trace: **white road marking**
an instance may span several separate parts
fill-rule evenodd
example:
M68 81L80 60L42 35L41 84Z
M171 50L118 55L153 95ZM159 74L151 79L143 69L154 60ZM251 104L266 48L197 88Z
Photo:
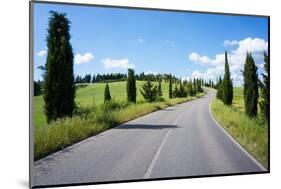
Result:
M144 180L145 179L149 178L159 156L169 136L172 130L170 128L169 130L165 135L163 139L154 156L144 176ZM175 125L178 121L183 115L186 111L183 111L177 118L173 123L172 125Z

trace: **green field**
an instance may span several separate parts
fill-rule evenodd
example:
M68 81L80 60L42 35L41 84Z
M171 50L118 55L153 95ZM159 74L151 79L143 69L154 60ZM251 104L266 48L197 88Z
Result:
M262 121L260 113L259 112L257 118L250 119L244 112L243 88L241 87L234 88L234 93L233 102L232 106L225 106L222 101L217 99L213 100L211 108L215 118L227 131L234 138L250 153L262 164L266 167L268 167L268 125Z
M104 103L104 93L105 83L95 83L93 84L88 84L88 86L84 88L79 88L76 92L76 96L75 100L78 105L84 107L89 107L98 106ZM36 127L44 125L46 125L46 118L44 112L44 105L43 96L42 95L34 97L34 126ZM123 81L119 82L115 82L109 83L110 91L112 99L116 101L126 101L126 81ZM137 81L137 101L142 101L144 100L139 90L144 81ZM164 82L161 82L162 86L163 96L166 99L168 99L168 90L169 84Z

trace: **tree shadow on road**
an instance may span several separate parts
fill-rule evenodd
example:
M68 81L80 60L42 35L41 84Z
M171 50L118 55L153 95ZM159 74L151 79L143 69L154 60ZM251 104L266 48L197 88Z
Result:
M114 129L159 129L157 130L162 129L175 129L180 128L179 126L175 125L161 125L145 124L125 124L121 126Z

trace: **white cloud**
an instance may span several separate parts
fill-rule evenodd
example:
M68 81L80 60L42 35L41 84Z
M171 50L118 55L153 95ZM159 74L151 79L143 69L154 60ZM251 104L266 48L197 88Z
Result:
M198 62L200 58L200 55L195 52L192 52L189 56L189 58L191 61Z
M235 50L231 52L240 55L244 55L248 50L248 52L257 53L267 51L268 47L268 42L262 39L258 38L247 38L239 42L239 47Z
M212 60L208 57L204 55L205 56L200 56L198 53L194 52L193 52L189 55L189 59L194 62L197 63L205 65L213 65L213 66L217 65L223 60L224 56L223 54L218 54L214 60Z
M134 64L130 64L128 59L127 58L123 59L115 59L105 58L107 59L103 59L102 62L104 65L106 69L117 68L122 69L135 68Z
M236 41L236 40L225 42L228 45L239 45L233 50L228 53L228 60L230 67L231 75L235 85L241 85L243 81L241 70L243 70L247 52L251 52L258 68L261 69L263 64L263 52L268 50L268 42L262 39L258 38L247 38L240 41ZM225 56L224 53L216 54L214 60L206 56L200 56L198 53L194 52L189 55L189 60L193 61L193 62L208 66L209 68L204 72L199 72L198 70L193 72L191 78L197 78L210 79L214 80L221 75L223 75L224 71Z
M239 41L235 40L225 40L224 42L224 46L232 46L240 44L239 43Z
M46 50L42 50L38 52L37 55L37 56L42 57L46 55L47 53L47 51Z
M86 63L94 59L94 57L91 53L87 52L89 53L85 53L84 55L78 54L75 55L74 59L74 63L77 64L81 64Z
M151 75L149 74L156 75L158 74L158 72L154 72L150 70L144 73L146 75Z

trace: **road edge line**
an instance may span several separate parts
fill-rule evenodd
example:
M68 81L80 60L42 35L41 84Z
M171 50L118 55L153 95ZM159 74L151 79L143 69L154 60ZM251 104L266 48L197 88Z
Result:
M251 160L253 162L264 172L268 171L268 169L267 169L259 162L246 150L228 133L218 122L214 117L211 111L211 104L213 100L209 102L209 113L215 122L218 127L230 138L232 142L235 142L233 143L237 145L236 146L242 150Z

